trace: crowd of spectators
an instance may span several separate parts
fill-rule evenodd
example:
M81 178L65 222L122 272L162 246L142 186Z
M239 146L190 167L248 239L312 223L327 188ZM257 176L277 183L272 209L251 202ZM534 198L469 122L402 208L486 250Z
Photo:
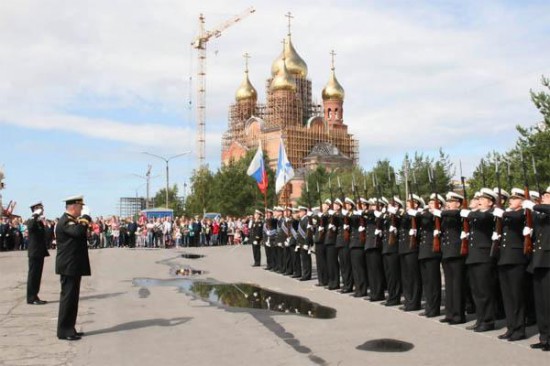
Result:
M148 220L144 217L134 218L121 218L116 215L108 218L97 217L90 226L89 237L89 247L93 249L117 247L165 248L174 247L193 247L243 244L248 241L248 223L251 218L222 217L213 219L196 217L157 218ZM4 217L0 223L0 250L27 250L28 232L24 220L19 217L8 218ZM55 248L55 225L57 220L45 220L46 224L48 248Z

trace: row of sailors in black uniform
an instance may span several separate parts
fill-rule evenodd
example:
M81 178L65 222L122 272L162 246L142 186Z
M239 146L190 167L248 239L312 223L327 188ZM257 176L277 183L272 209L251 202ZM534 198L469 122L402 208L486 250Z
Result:
M311 252L316 254L318 285L333 290L341 288L342 293L354 292L355 297L369 296L370 301L386 301L385 306L400 305L402 295L404 300L402 311L420 310L422 294L425 299L425 310L421 315L435 317L440 315L441 295L441 264L445 280L445 313L441 322L460 324L466 322L465 311L466 295L472 296L476 311L476 323L468 328L477 332L493 330L498 306L504 306L507 329L499 338L514 341L525 338L526 308L534 308L530 317L536 317L539 331L539 342L530 346L550 352L550 186L541 196L534 191L527 200L522 189L514 188L510 194L500 189L503 204L508 200L508 207L505 211L495 206L498 196L497 189L482 188L470 202L470 210L462 209L463 196L453 192L448 192L445 199L440 195L431 194L428 205L415 194L405 205L397 196L390 202L385 198L367 200L363 198L357 203L349 198L324 201L321 207L310 211L304 207L267 209L264 221L260 211L255 212L249 239L253 247L254 266L261 266L260 246L264 245L268 269L305 281L311 279ZM524 254L524 235L532 235L534 249L531 255ZM502 238L495 233L495 217L501 218L503 223ZM526 227L525 210L531 211L534 219L533 229ZM434 252L434 236L440 236L441 252ZM468 254L461 253L462 238L468 238ZM494 240L500 240L499 250L496 255L490 251ZM463 231L463 220L468 220L470 227L469 234ZM435 230L435 217L440 218L441 230ZM436 198L443 210L436 209ZM417 228L412 227L413 217Z

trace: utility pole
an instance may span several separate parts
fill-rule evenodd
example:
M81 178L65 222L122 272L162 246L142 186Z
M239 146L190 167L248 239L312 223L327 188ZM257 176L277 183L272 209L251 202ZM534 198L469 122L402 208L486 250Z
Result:
M154 154L148 152L144 152L142 153L159 159L160 159L164 161L166 165L166 185L165 204L166 208L169 208L169 161L176 158L186 155L190 153L190 151L188 151L172 156L168 158Z

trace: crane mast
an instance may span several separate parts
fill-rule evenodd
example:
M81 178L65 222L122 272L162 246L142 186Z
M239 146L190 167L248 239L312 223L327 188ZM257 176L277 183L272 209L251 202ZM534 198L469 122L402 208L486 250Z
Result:
M222 23L212 30L208 31L205 30L205 19L202 13L199 17L199 35L193 41L191 45L198 50L197 95L197 138L196 138L199 169L205 166L205 138L206 116L206 59L207 55L206 50L208 41L214 37L219 38L223 31L234 24L238 22L247 16L255 12L255 8L251 7L241 13Z

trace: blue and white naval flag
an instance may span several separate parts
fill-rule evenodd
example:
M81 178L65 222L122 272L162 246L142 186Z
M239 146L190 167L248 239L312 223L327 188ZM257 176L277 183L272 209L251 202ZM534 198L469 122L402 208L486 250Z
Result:
M275 191L277 195L289 180L290 181L294 176L294 171L288 159L284 145L283 139L281 138L279 150L279 154L277 166L276 176Z
M259 143L258 149L247 170L247 175L252 176L256 181L260 190L263 194L266 194L268 185L268 179L264 164L263 154L261 146L261 140Z

